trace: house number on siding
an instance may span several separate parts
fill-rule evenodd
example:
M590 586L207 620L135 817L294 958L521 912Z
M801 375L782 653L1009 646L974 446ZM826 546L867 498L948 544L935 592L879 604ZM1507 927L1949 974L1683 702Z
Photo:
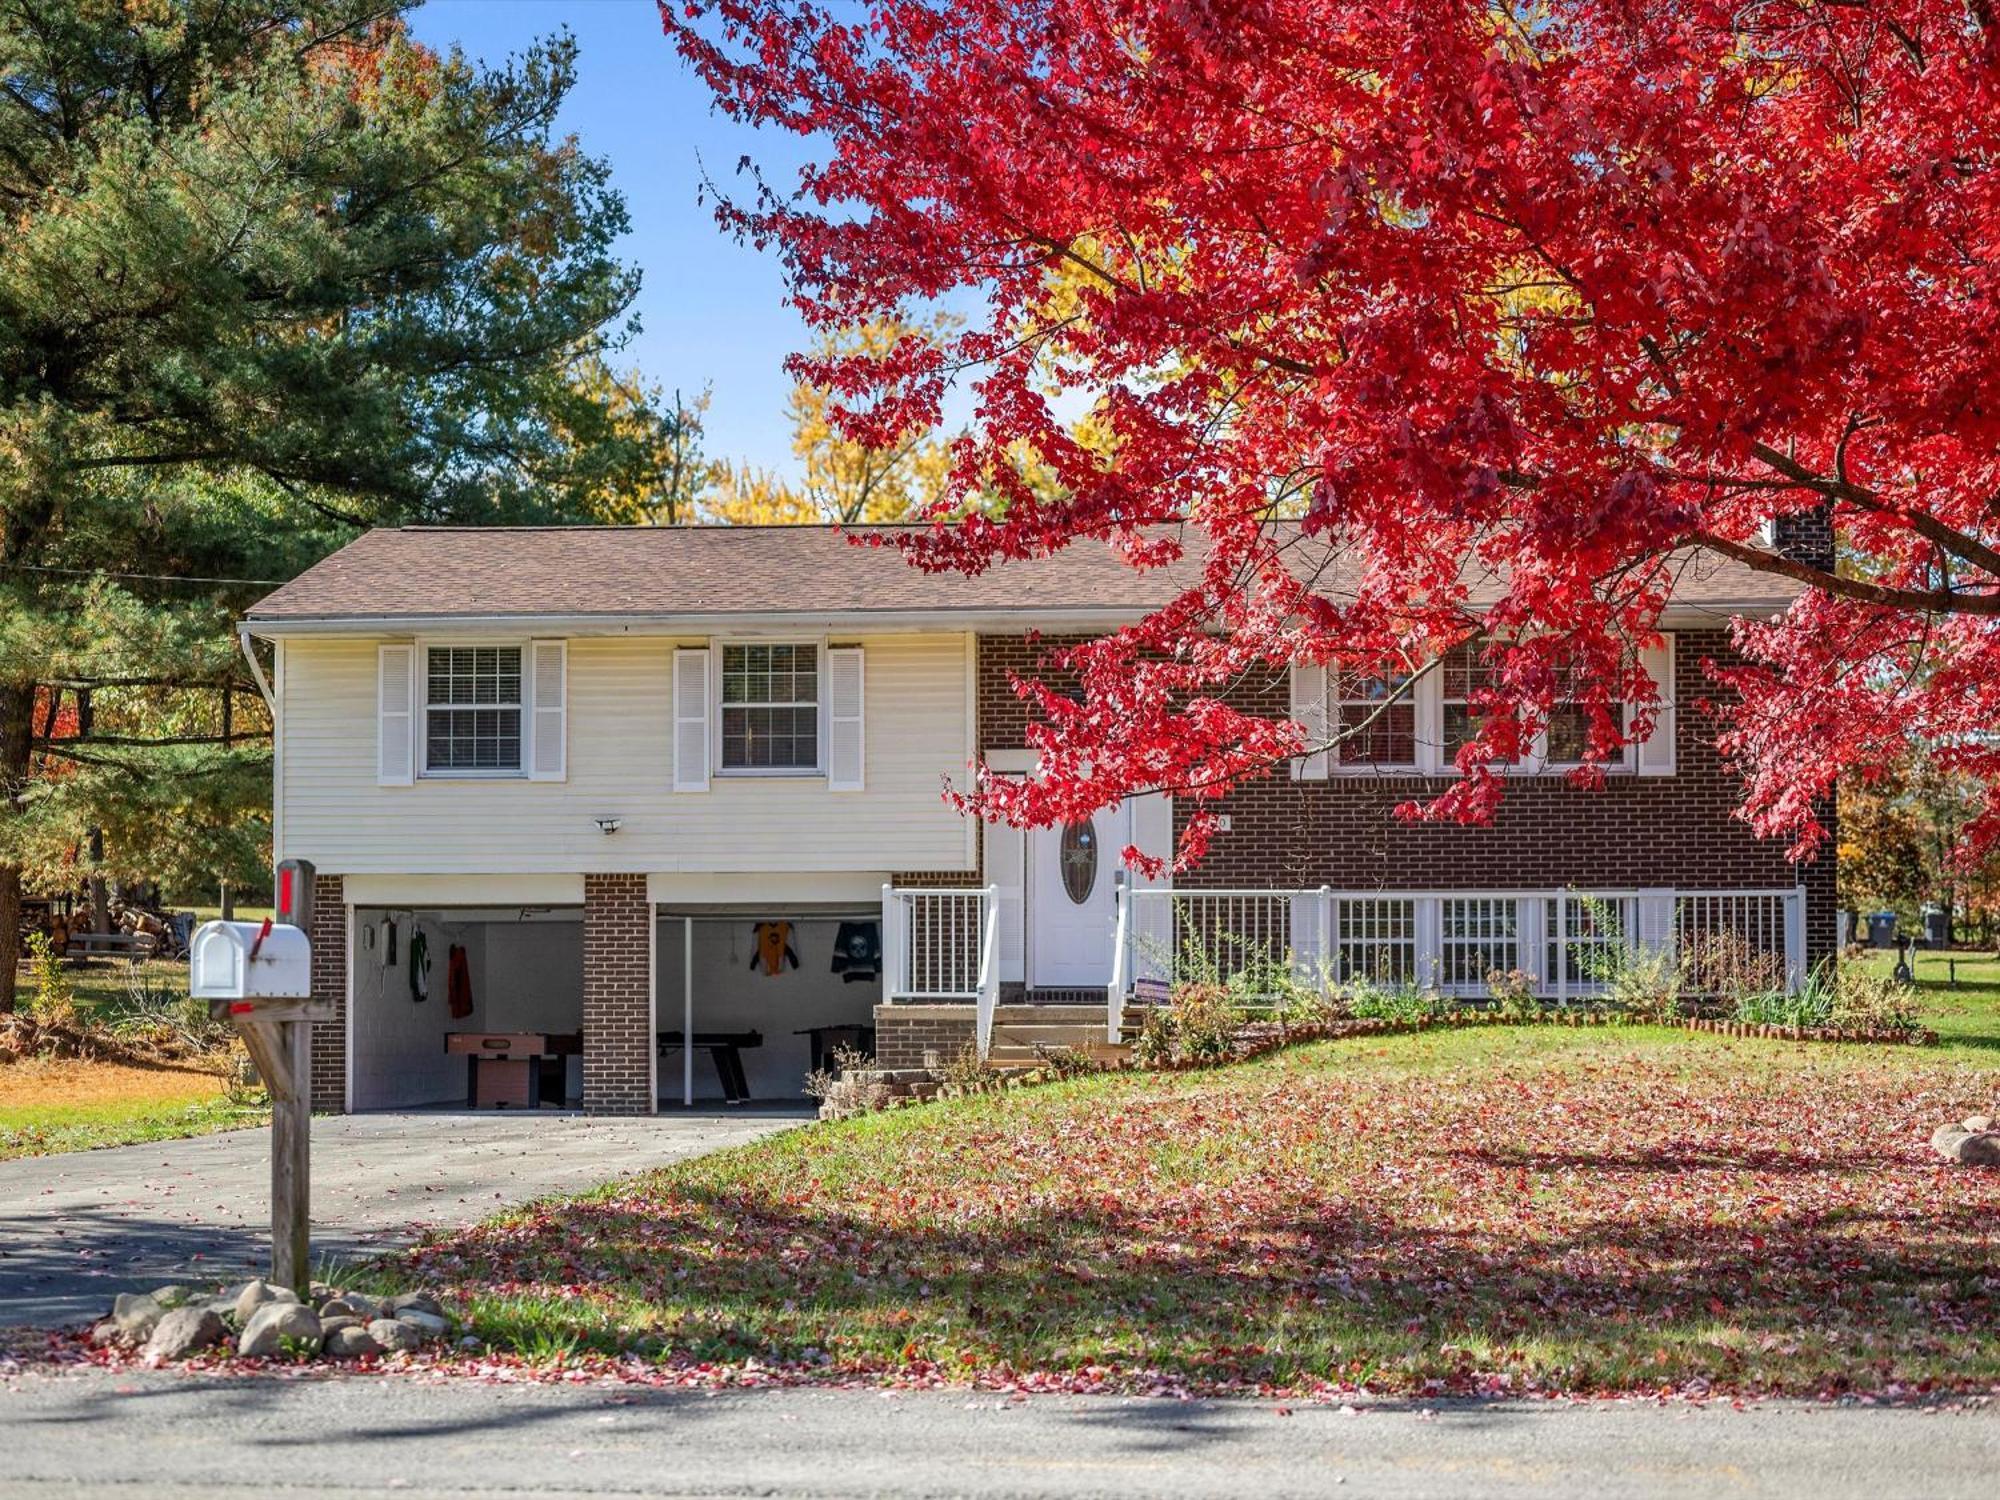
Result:
M1094 886L1098 857L1093 825L1088 820L1066 824L1059 845L1059 862L1064 889L1073 902L1080 905L1086 903Z

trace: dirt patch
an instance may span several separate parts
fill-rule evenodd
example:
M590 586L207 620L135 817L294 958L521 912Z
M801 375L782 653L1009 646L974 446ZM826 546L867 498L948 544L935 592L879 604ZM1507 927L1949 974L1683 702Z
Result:
M5 1081L5 1107L0 1117L46 1110L120 1104L192 1102L221 1095L225 1082L217 1073L183 1065L138 1065L120 1062L61 1059L26 1059L0 1069Z

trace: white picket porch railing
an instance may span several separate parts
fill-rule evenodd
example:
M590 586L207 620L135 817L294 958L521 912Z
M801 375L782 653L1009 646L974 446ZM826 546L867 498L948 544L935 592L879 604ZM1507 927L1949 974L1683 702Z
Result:
M987 1056L998 999L998 886L962 889L883 887L883 996L885 1003L974 1003L976 1048L982 1060Z
M1256 995L1260 974L1325 985L1365 979L1388 985L1412 985L1467 999L1486 995L1490 972L1520 972L1537 994L1561 1002L1587 997L1603 987L1595 950L1614 948L1676 952L1725 939L1788 990L1797 990L1805 975L1805 893L1802 887L1753 890L1569 890L1349 892L1330 889L1123 889L1119 894L1118 943L1108 995L1108 1030L1117 1033L1126 1002L1136 993L1159 994L1174 980L1201 976L1232 981Z

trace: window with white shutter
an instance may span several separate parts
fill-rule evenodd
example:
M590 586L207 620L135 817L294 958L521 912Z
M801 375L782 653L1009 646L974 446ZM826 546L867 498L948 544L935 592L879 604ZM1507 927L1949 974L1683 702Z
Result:
M414 668L416 648L410 644L383 645L378 648L378 783L387 786L413 785L415 764L414 714Z
M1639 658L1652 680L1658 698L1652 733L1636 747L1637 773L1642 776L1669 776L1674 774L1676 750L1675 667L1674 636L1667 634L1659 646L1641 648Z
M676 792L708 791L710 778L710 709L709 676L710 652L705 648L675 650L674 657L673 701L674 705L673 785Z
M1290 717L1304 729L1310 744L1321 747L1292 761L1292 775L1295 780L1325 780L1328 774L1329 756L1325 746L1327 738L1326 670L1323 666L1305 664L1292 666L1290 676Z
M865 680L864 653L861 647L829 647L826 653L829 714L828 743L828 786L833 791L862 790L864 785L865 751Z
M531 724L529 779L558 782L566 779L566 641L543 640L530 643L529 683Z

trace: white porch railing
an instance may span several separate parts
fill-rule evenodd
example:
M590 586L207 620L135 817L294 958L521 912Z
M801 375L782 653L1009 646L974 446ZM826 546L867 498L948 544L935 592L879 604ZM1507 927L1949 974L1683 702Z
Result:
M975 1006L975 1040L980 1059L987 1057L998 996L998 886L967 889L902 888L883 886L883 996L885 1003L972 1002Z
M1517 971L1527 976L1536 993L1563 1003L1599 992L1609 950L1709 953L1724 942L1789 990L1797 990L1805 975L1805 892L1801 887L1752 890L1569 890L1349 892L1331 889L1148 889L1121 887L1107 1011L1108 1030L1116 1036L1127 1000L1140 991L1158 994L1174 980L1206 977L1233 983L1252 996L1275 991L1280 975L1308 984L1370 980L1468 998L1486 995L1488 973Z

